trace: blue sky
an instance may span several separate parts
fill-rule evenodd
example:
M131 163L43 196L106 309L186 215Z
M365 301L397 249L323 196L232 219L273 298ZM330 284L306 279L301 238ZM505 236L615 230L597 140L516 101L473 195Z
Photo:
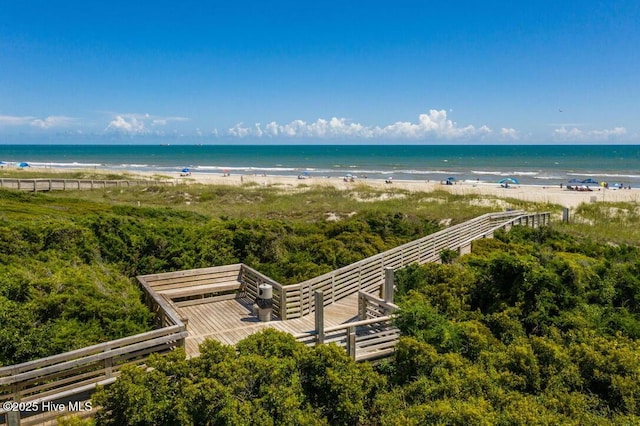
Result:
M41 141L82 143L106 141L192 143L640 143L640 1L591 1L404 1L223 1L62 1L5 0L0 2L0 144Z

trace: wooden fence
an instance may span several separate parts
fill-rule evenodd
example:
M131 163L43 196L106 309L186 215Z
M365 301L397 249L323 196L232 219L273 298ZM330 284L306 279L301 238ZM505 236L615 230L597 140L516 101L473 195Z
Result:
M0 178L0 188L12 189L32 192L64 190L87 190L113 188L123 187L159 185L164 186L174 185L174 182L170 180L99 180L77 179L30 179L8 178Z

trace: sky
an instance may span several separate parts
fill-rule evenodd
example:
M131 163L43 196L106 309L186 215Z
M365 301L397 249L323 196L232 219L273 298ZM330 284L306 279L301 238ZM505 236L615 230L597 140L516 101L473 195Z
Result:
M399 144L546 143L640 144L640 0L432 1L428 0L218 1L80 1L0 0L0 143L95 143L119 141L129 143L395 143Z

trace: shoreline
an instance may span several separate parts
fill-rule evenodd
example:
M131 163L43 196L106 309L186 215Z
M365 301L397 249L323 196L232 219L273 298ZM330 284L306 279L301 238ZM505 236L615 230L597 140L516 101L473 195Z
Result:
M196 173L184 177L180 176L175 178L175 182L208 184L213 185L242 185L252 183L264 186L278 186L291 189L301 186L330 186L340 190L355 190L362 185L375 189L389 191L400 189L415 192L431 192L441 190L460 195L493 196L497 198L509 198L543 204L554 204L573 209L583 203L602 202L640 202L640 190L634 189L619 189L592 187L590 191L569 190L565 187L540 185L510 185L507 189L496 183L476 182L457 182L451 186L438 181L406 180L394 179L389 183L384 179L362 178L347 182L341 178L331 177L308 177L302 179L296 176L268 175L214 174L200 174ZM144 172L138 174L148 177L157 174Z
M491 196L502 199L507 198L543 204L554 204L573 209L583 203L602 202L640 202L640 189L609 189L593 186L591 191L583 191L569 190L565 187L540 185L511 185L507 188L502 187L497 183L458 181L451 185L446 185L439 181L409 180L394 179L389 183L385 179L369 178L359 178L352 181L346 181L342 178L334 177L308 177L280 175L265 175L222 173L193 173L188 176L172 176L167 173L160 173L149 171L125 171L116 169L60 168L53 167L43 170L47 173L58 173L77 172L95 174L130 174L132 178L139 177L146 179L164 177L179 184L194 184L239 186L249 184L280 187L284 190L304 186L330 186L340 190L356 190L362 186L392 192L395 188L413 192L431 192L441 190L460 195ZM42 170L36 167L33 171Z

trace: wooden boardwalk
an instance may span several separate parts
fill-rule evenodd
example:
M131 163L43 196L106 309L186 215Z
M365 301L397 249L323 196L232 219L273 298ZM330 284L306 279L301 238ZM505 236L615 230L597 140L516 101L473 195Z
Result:
M388 283L387 273L412 263L438 262L440 252L445 249L468 253L475 239L492 237L497 230L508 230L515 225L535 227L549 223L550 213L525 214L519 210L497 213L489 213L320 276L300 283L284 286L244 264L239 264L141 276L137 277L150 308L156 315L156 330L12 366L0 367L0 401L84 401L95 386L112 384L126 365L144 365L150 354L170 351L179 346L184 346L189 357L198 356L200 343L209 338L233 345L256 331L269 327L293 334L297 340L308 345L334 342L345 348L348 356L357 361L367 361L391 355L400 332L393 326L392 313L398 307L393 304L393 285ZM260 285L272 286L273 304L272 321L262 322L252 314L252 303L258 296ZM0 408L0 424L19 425L21 416L27 417L29 413L7 412ZM54 190L53 183L32 182L31 186L20 186L25 190ZM57 413L51 412L47 419L39 418L39 423L54 419Z
M260 322L257 316L251 314L253 301L247 298L234 299L183 307L175 307L180 317L188 319L187 329L189 336L184 340L188 357L199 356L198 346L206 339L214 339L226 344L233 345L257 331L269 327L295 335L314 332L314 315L288 320L283 320L273 317L271 322ZM358 320L358 304L357 293L326 306L324 312L324 325L330 327L353 322Z

